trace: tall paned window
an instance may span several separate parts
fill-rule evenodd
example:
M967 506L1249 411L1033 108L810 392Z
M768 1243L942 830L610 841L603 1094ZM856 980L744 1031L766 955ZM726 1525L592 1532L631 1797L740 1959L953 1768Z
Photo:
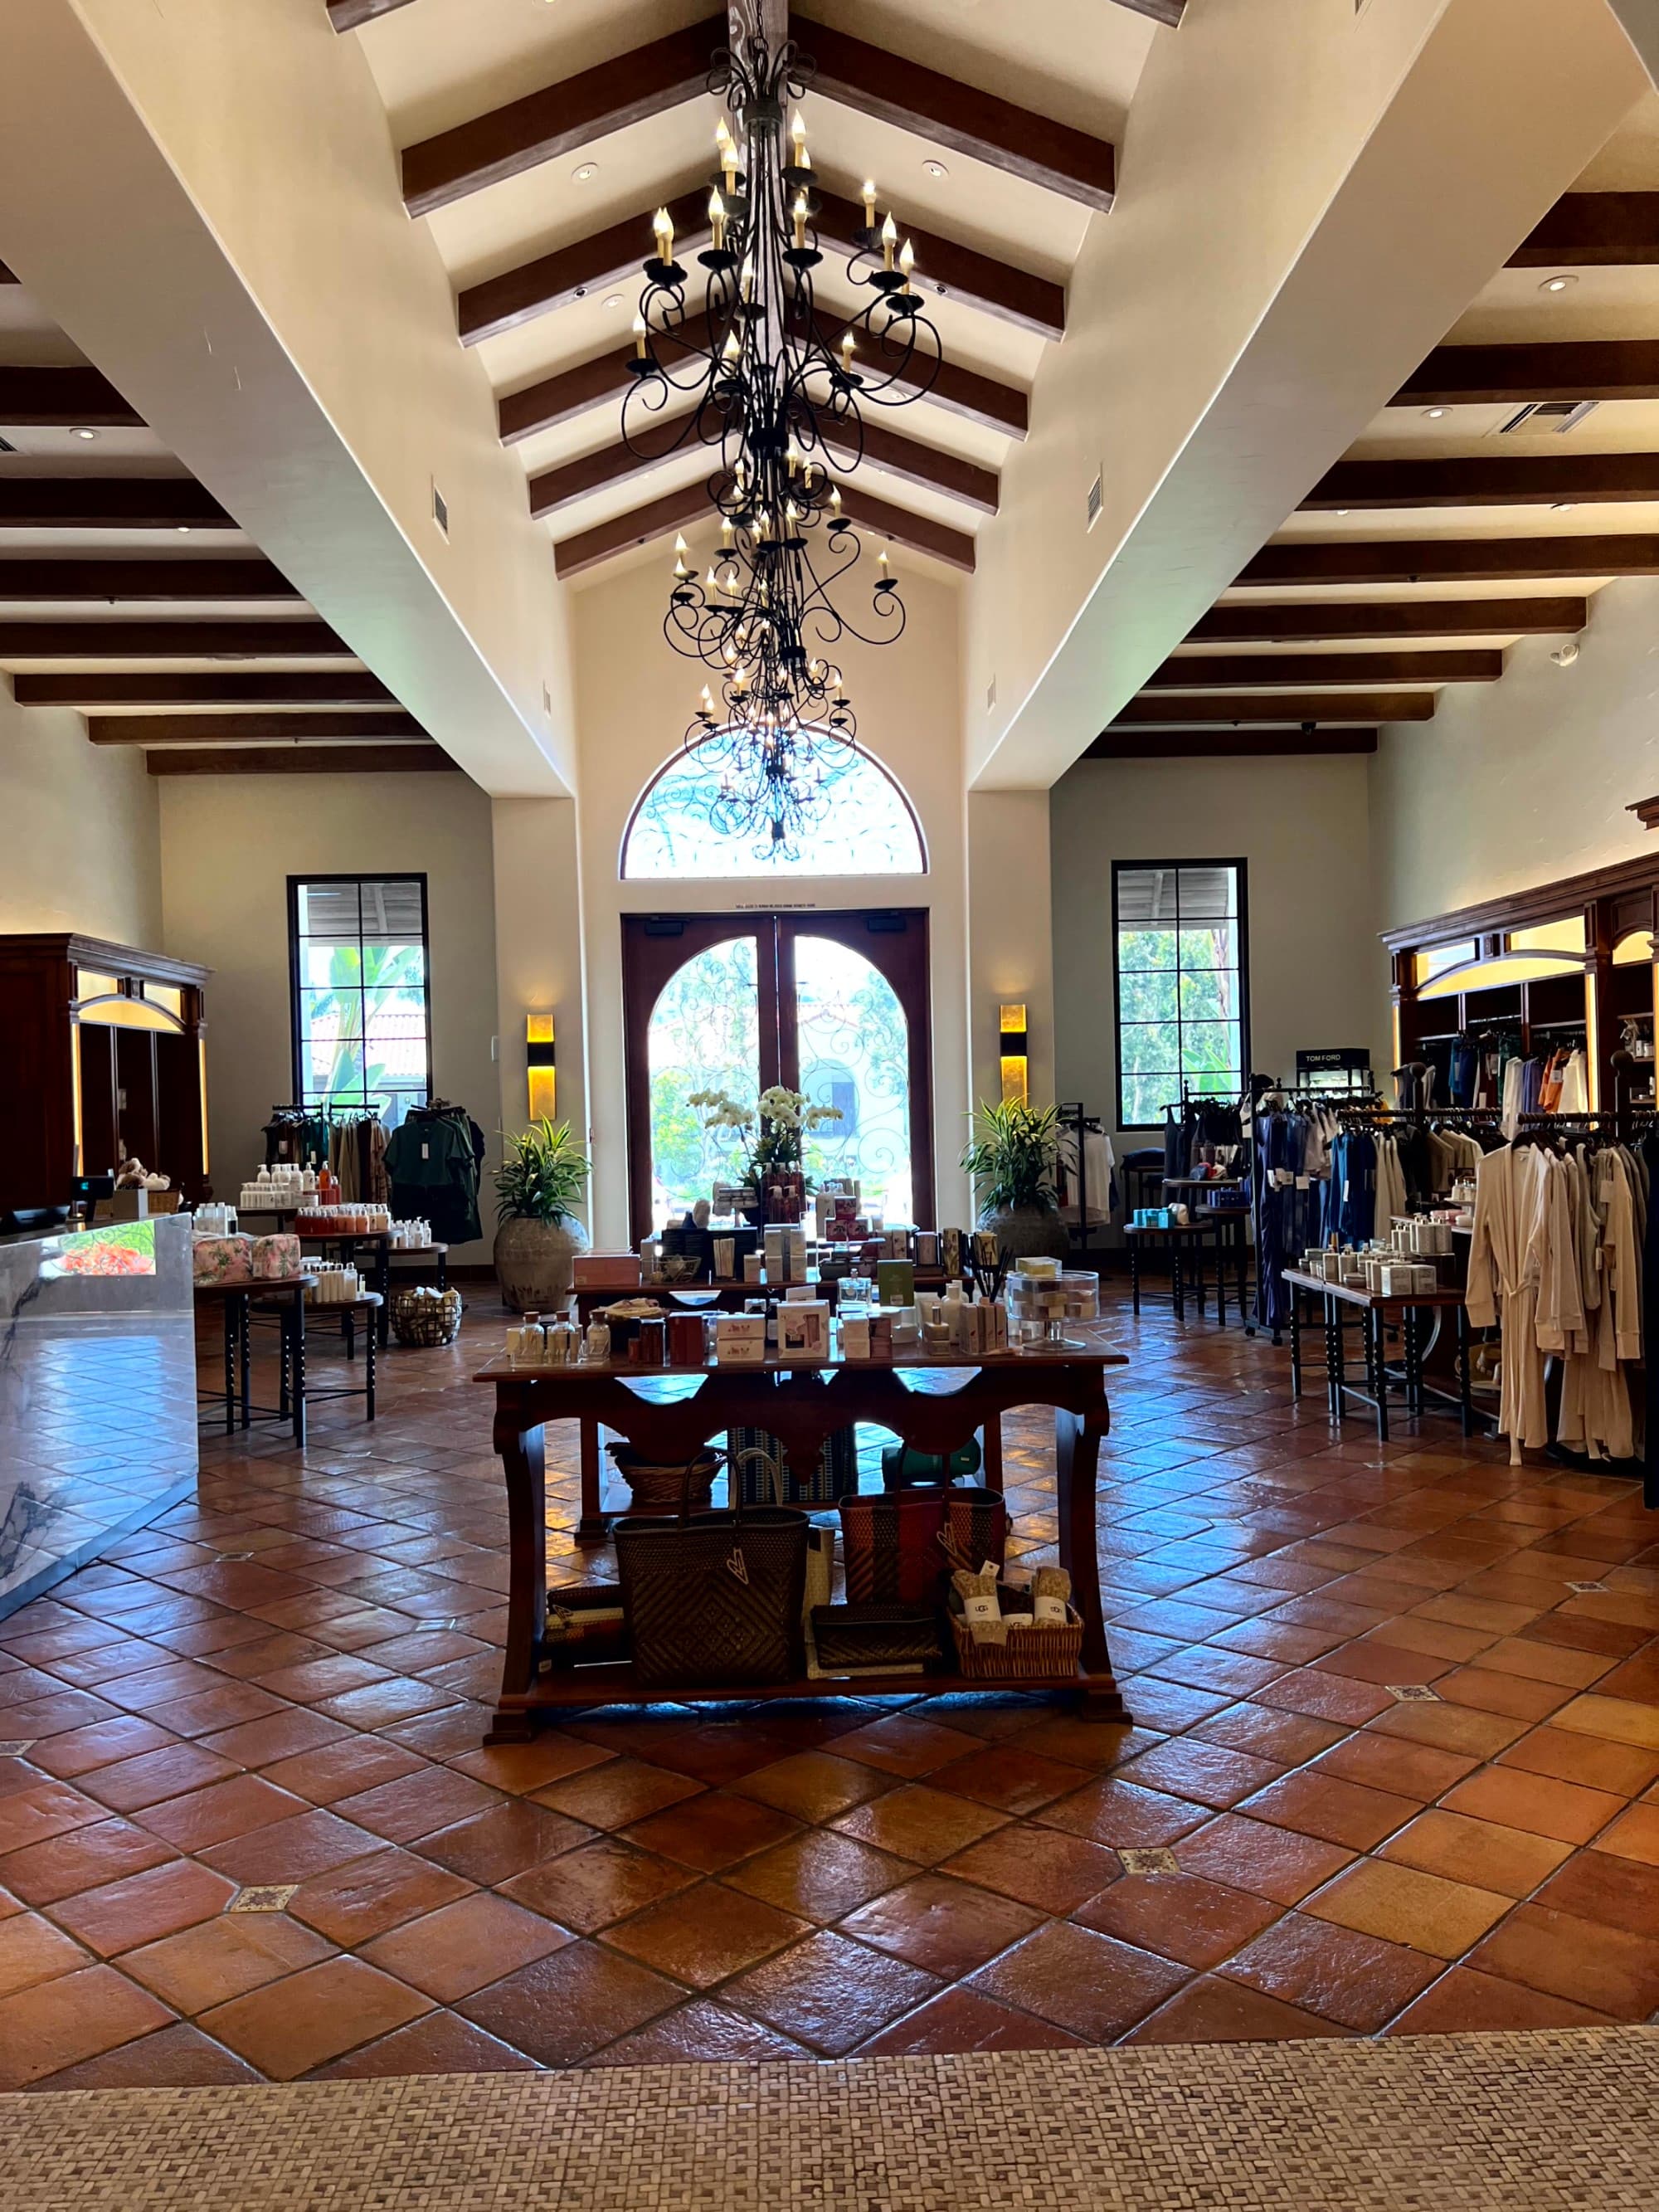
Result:
M1118 1126L1125 1130L1155 1126L1166 1106L1180 1102L1183 1092L1236 1096L1243 1091L1249 1055L1245 870L1243 861L1114 862L1113 896L1118 1054Z
M395 1127L410 1105L427 1103L432 1082L426 877L421 874L365 878L333 876L289 878L295 1101L301 1103L368 1107Z

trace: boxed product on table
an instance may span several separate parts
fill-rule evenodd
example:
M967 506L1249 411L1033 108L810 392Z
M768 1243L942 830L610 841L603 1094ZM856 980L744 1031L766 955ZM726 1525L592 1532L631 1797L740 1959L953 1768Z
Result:
M641 1283L641 1267L638 1255L632 1252L589 1252L574 1257L573 1283L575 1291L593 1290L637 1289Z
M789 1354L812 1359L829 1358L830 1306L827 1301L789 1297L778 1310L778 1349L780 1355Z
M763 1364L766 1352L766 1322L763 1315L719 1314L714 1320L714 1347L717 1364Z

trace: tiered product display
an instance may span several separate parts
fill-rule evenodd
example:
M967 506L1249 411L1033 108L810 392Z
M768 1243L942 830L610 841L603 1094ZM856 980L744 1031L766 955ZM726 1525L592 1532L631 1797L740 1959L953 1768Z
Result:
M307 1261L306 1272L316 1278L314 1285L305 1293L307 1306L334 1306L355 1304L363 1295L363 1280L358 1269L349 1263L313 1260Z
M392 1224L391 1212L386 1206L361 1202L329 1204L309 1204L295 1215L294 1226L296 1235L318 1238L389 1237Z

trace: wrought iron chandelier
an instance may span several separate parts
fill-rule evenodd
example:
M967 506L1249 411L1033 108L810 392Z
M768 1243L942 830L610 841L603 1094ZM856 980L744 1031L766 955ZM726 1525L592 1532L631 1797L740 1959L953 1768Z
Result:
M720 120L708 211L711 243L695 257L705 273L702 309L689 311L690 274L675 258L672 220L660 209L635 325L634 380L623 405L623 440L639 458L653 462L701 444L719 457L707 490L720 524L720 546L699 578L679 538L664 632L673 649L711 672L684 740L721 771L721 828L757 834L775 859L788 857L829 806L827 759L856 747L857 722L834 655L848 635L870 645L896 641L906 616L884 545L876 562L865 628L847 611L866 548L844 508L841 484L864 457L864 407L907 405L930 389L942 358L938 333L910 280L915 258L889 210L878 222L875 185L863 186L864 217L846 271L860 303L849 315L820 315L813 274L823 260L814 220L823 206L799 107L813 70L790 41L775 46L757 33L715 54L708 79L737 125Z

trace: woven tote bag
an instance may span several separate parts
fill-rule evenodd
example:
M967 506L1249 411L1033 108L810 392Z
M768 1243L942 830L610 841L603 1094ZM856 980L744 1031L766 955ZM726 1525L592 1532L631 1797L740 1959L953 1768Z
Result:
M944 1604L952 1564L946 1545L976 1564L988 1559L1002 1565L1008 1523L1002 1494L981 1486L940 1485L842 1498L840 1502L846 1598L848 1604Z
M851 1425L828 1436L806 1478L799 1479L780 1439L761 1428L738 1426L727 1431L728 1456L737 1475L737 1491L744 1504L775 1502L768 1469L749 1455L761 1453L783 1468L785 1493L778 1503L811 1507L830 1505L858 1489L859 1479L855 1428Z
M809 1526L807 1515L791 1508L758 1507L691 1513L684 1507L677 1516L623 1518L614 1529L622 1592L631 1632L635 1675L641 1686L661 1688L795 1680L804 1673L803 1613Z

